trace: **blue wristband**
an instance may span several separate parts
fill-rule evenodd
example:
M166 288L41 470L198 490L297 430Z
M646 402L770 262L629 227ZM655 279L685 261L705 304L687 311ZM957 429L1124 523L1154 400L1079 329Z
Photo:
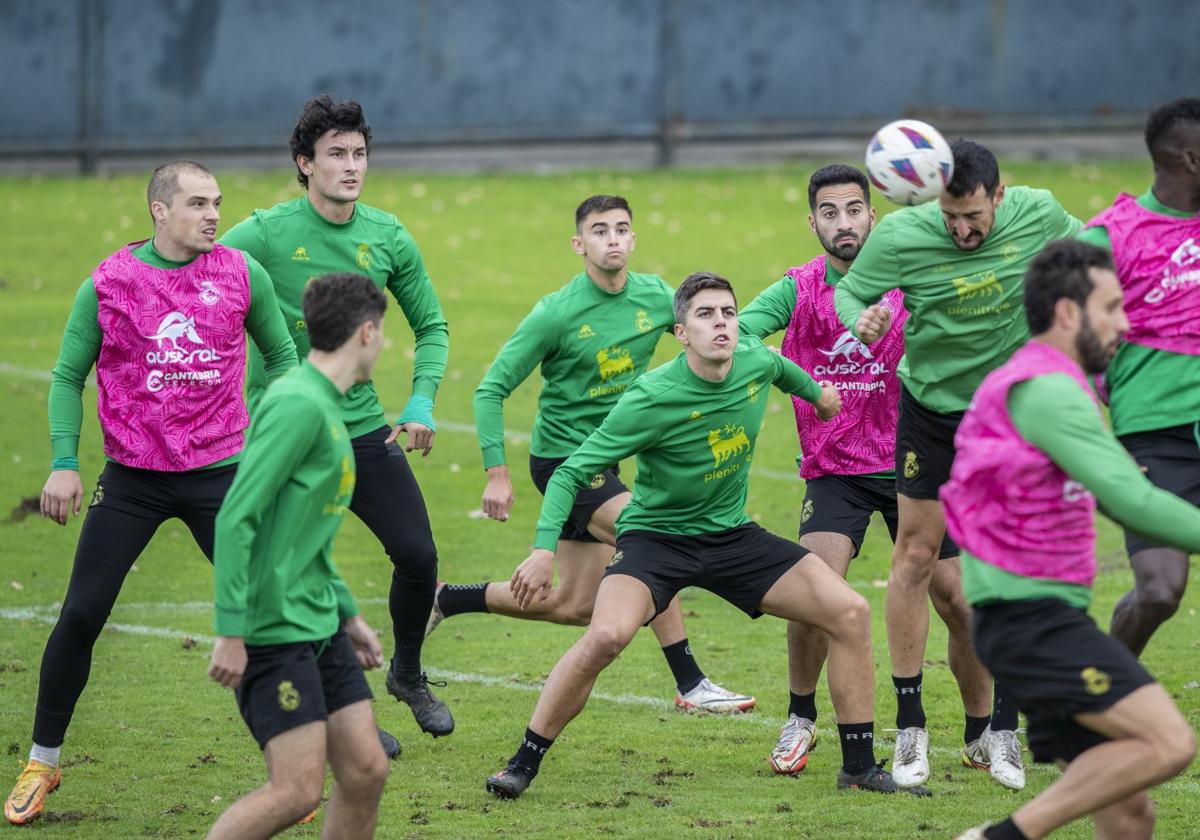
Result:
M427 397L413 394L397 421L396 425L412 422L424 425L435 431L436 429L433 418L433 401Z

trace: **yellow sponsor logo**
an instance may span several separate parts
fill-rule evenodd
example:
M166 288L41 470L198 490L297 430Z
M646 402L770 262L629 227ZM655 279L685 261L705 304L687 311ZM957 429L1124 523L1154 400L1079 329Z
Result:
M324 514L338 515L344 513L346 507L351 501L356 479L356 475L353 459L349 456L343 456L341 467L342 472L335 499L323 508Z
M982 279L973 282L963 277L953 278L952 282L957 291L959 303L976 298L989 297L993 295L1002 296L1003 289L994 272L987 272Z
M277 699L280 709L286 712L291 712L295 711L300 707L301 700L300 694L291 681L286 680L279 683L277 691Z
M1090 666L1081 671L1080 675L1086 691L1090 694L1098 696L1107 693L1111 687L1111 679L1108 674L1094 667Z
M919 467L916 453L910 450L906 454L903 466L903 473L905 477L910 479L915 477L919 472Z
M639 310L636 314L635 327L642 333L650 332L654 325L653 321L649 316L647 312L643 310Z
M693 410L689 417L689 422L701 419L703 415L697 410Z
M806 523L813 516L814 506L812 499L806 499L803 504L801 516L801 523Z
M592 328L587 324L583 324L580 328L577 334L577 338L583 339L588 338L595 337L596 334Z
M634 371L634 365L628 350L615 345L609 348L603 348L596 353L596 359L598 366L601 384L612 378Z
M310 261L310 258L305 247L304 246L300 246L295 249L291 259L294 261L305 262Z
M372 265L372 257L370 253L370 247L368 243L359 243L356 258L356 263L358 267L365 270L369 270Z
M734 456L750 448L750 442L745 432L744 426L733 427L732 424L728 424L722 429L716 429L709 432L707 441L714 458L714 467L719 467Z
M589 485L590 489L598 489L604 485L605 481L605 476L602 474L596 474L591 481Z

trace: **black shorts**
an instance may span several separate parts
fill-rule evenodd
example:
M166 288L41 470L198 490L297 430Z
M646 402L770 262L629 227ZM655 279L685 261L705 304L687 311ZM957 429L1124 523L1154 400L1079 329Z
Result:
M973 636L975 649L982 663L1015 700L1028 719L1028 742L1036 762L1070 761L1083 752L1110 739L1074 721L1075 714L1102 712L1138 689L1155 681L1123 644L1100 631L1085 611L1053 598L1025 601L1003 602L974 607Z
M596 509L615 496L628 492L628 488L619 480L619 464L593 477L589 485L580 490L575 497L575 502L560 534L560 539L596 543L600 542L588 532L587 525ZM532 479L535 485L544 496L548 484L555 471L566 459L562 458L546 458L530 455L529 466Z
M248 664L236 694L242 716L261 749L275 736L308 723L326 720L330 714L361 700L370 700L373 696L347 636L340 631L329 640L266 646L247 646Z
M881 514L894 544L897 535L898 515L895 480L851 475L825 475L807 481L799 531L801 537L809 533L828 532L844 535L853 542L855 557L859 552L872 514L877 511ZM959 549L947 533L943 539L939 559L959 556Z
M625 531L617 537L617 549L605 575L619 574L631 576L646 584L652 593L656 616L665 610L674 596L687 586L697 586L718 595L754 618L763 614L757 609L767 592L791 567L809 552L795 543L772 534L753 522L716 533L687 536L642 530Z
M1194 505L1200 506L1200 421L1169 428L1125 435L1119 439L1154 485L1175 494ZM1152 541L1126 529L1125 538L1127 552L1131 555L1146 549L1161 547L1161 543Z
M902 385L898 416L896 444L896 491L910 498L922 500L937 500L940 487L948 481L955 453L954 437L964 412L938 413L919 403Z

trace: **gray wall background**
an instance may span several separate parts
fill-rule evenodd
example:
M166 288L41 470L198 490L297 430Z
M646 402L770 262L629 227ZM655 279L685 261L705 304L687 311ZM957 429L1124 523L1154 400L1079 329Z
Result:
M0 156L68 154L89 168L100 155L165 151L279 149L304 99L321 92L362 101L379 145L656 139L665 162L677 146L693 140L809 136L862 132L902 114L923 117L949 128L1049 130L1136 126L1152 104L1181 95L1200 95L1200 2L1190 0L590 0L0 0Z

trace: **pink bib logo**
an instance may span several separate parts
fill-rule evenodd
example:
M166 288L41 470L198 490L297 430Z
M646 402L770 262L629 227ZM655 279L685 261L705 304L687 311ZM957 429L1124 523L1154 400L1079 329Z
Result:
M1179 245L1171 255L1168 264L1163 270L1163 276L1159 285L1151 289L1144 297L1145 303L1158 304L1165 298L1168 291L1177 287L1200 283L1200 267L1172 274L1173 269L1185 269L1200 262L1200 247L1193 236L1187 239Z
M155 365L187 365L195 363L221 362L221 356L214 350L206 346L197 331L194 318L176 310L163 318L154 334L145 337L149 340L157 342L157 350L149 350L146 354L146 361ZM206 370L197 370L166 372L156 369L149 371L146 380L146 388L152 392L159 392L167 382L185 381L208 385L218 384L221 380L220 369L213 368ZM189 345L201 345L196 348Z
M842 333L831 349L827 350L817 347L817 351L829 359L829 364L815 364L812 368L812 374L819 377L826 376L851 375L865 374L875 376L881 376L889 372L885 364L876 360L873 354L864 343L847 330ZM852 358L856 353L863 361L857 361Z

